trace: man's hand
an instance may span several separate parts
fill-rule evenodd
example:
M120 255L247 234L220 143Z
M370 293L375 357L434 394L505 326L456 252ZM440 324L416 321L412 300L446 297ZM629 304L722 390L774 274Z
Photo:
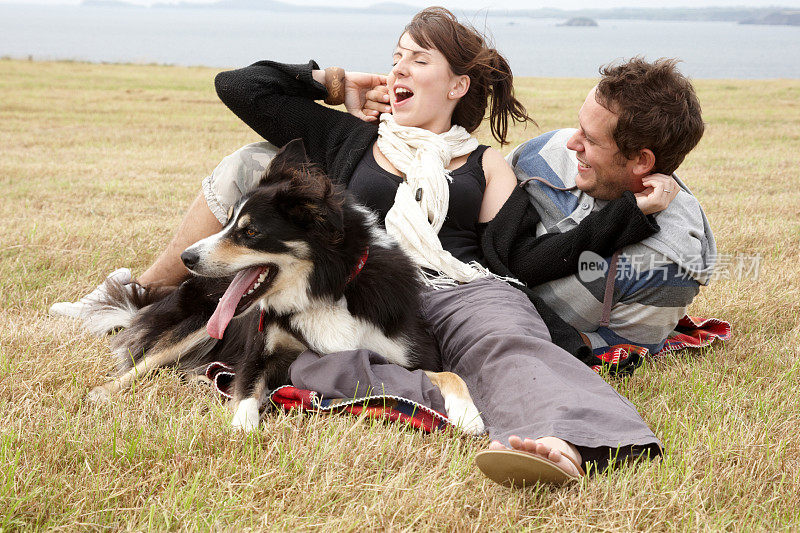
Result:
M645 188L643 191L634 194L638 206L643 213L647 215L659 212L665 209L677 195L680 190L678 183L670 176L659 174L651 174L642 179L642 183Z
M369 105L375 103L369 101L375 96L374 94L379 88L383 88L384 93L387 94L386 102L388 99L388 91L386 87L387 80L385 75L346 71L345 76L345 85L344 104L348 112L360 119L369 122L376 121L379 113L372 111L375 107Z

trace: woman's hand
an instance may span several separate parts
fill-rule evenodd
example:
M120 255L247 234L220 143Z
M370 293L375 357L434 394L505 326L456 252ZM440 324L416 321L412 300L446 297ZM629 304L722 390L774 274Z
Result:
M362 110L364 114L373 117L377 117L382 113L391 113L391 107L389 103L388 85L384 84L376 86L366 93L366 102Z
M643 191L634 194L638 206L643 213L647 215L659 212L665 209L677 195L680 190L678 183L670 176L662 174L651 174L642 179L642 184L646 187Z
M348 71L345 73L344 104L348 112L360 119L369 122L376 121L379 113L371 111L373 108L368 106L369 102L370 94L380 87L386 88L387 78L383 75ZM386 92L388 102L388 89Z

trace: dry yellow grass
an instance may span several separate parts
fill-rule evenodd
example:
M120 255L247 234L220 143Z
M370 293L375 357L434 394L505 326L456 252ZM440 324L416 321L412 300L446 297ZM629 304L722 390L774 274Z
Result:
M257 435L244 437L229 430L226 410L214 396L165 372L100 407L85 402L85 395L113 366L104 340L92 339L73 324L45 316L51 301L82 296L114 268L128 266L141 273L164 245L204 175L227 153L257 138L218 102L212 89L213 70L198 68L0 61L0 188L0 480L0 531L20 529L173 529L480 530L542 528L620 530L798 530L800 522L796 499L800 489L800 280L800 200L795 159L800 150L800 81L697 81L708 133L679 171L705 206L722 251L763 257L759 279L723 280L702 291L691 312L723 317L734 324L735 339L726 345L649 362L631 378L613 385L634 402L668 448L664 460L586 480L570 488L510 491L485 480L473 465L473 456L486 442L441 434L428 436L394 425L343 417L270 415ZM513 130L513 143L554 128L573 125L591 79L520 79L518 91L541 127Z

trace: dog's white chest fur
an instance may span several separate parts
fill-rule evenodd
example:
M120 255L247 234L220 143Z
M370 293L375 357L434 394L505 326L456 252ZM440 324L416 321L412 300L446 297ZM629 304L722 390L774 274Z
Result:
M390 362L409 367L410 359L405 343L389 338L377 327L369 322L353 316L347 309L346 299L342 298L337 302L314 301L310 307L293 315L291 325L302 334L312 350L323 355L346 350L367 349L383 355Z

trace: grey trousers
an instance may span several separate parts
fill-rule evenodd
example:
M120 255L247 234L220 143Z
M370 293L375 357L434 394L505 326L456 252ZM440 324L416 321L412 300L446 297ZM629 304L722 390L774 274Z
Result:
M444 370L452 371L464 379L487 427L489 437L507 444L510 435L533 438L555 436L576 445L586 459L601 461L618 450L621 456L646 450L652 455L660 454L660 443L632 405L591 369L551 342L546 326L525 294L504 282L493 279L484 279L451 288L427 291L423 296L423 312L442 356ZM411 371L388 363L381 357L366 350L358 350L320 356L307 350L291 367L290 376L294 387L316 390L327 397L351 398L371 387L373 391L402 396L444 413L444 400L422 371Z

